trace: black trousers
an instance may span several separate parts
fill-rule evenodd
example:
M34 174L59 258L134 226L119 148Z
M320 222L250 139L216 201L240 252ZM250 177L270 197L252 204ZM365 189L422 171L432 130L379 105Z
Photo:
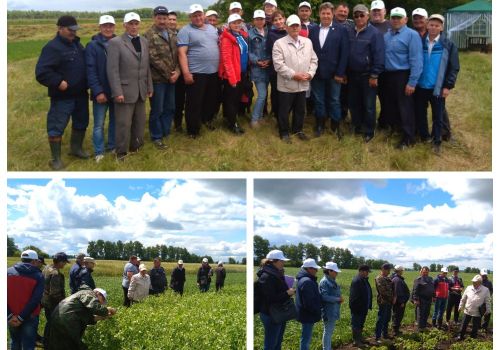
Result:
M305 99L306 91L294 93L283 92L279 91L279 105L280 105L278 117L279 133L280 137L284 136L289 134L289 111L292 110L292 133L297 133L302 131L303 127L304 120L306 107L306 103Z
M185 115L188 135L198 135L200 132L202 122L203 123L211 122L214 118L220 97L220 81L217 73L209 74L201 74L193 73L194 84L186 85L186 96Z
M384 72L383 87L384 115L389 125L394 129L401 127L403 134L403 140L409 143L415 143L415 121L414 100L413 96L405 96L405 88L409 79L410 71L408 70L403 70L401 71L388 71Z
M454 319L455 323L457 323L459 318L459 310L458 310L461 298L461 295L450 293L449 296L447 304L446 315L446 321L449 322L451 318L452 309L454 312Z
M384 77L385 77L384 73L383 73L379 75L378 79L378 83L377 94L379 101L380 105L380 109L379 116L377 122L378 126L383 129L383 128L387 128L389 125L387 119L385 115L385 106L384 95L384 91L382 88L384 85Z
M402 320L404 316L405 309L406 303L401 306L401 303L397 303L393 305L393 328L394 332L399 332Z
M124 294L124 299L123 306L128 307L131 305L131 302L129 298L128 297L128 288L126 288L122 286L122 287Z
M472 325L471 338L476 338L481 322L481 317L475 317L465 314L464 313L464 317L460 333L460 338L464 338L468 325L472 319Z
M224 286L224 282L216 282L216 291L217 291L221 290Z
M277 89L277 75L270 74L271 96L271 110L277 120L279 117L279 92Z
M451 125L449 119L448 110L447 112L446 106L444 106L441 135L443 140L448 141L451 137ZM445 100L444 103L445 104Z
M345 120L348 114L349 106L349 100L348 95L349 97L348 90L348 85L346 84L341 84L340 100L341 106L341 116L343 120Z
M185 106L186 94L186 86L184 83L184 79L182 73L178 79L175 86L175 104L174 127L178 127L182 126L182 123Z
M486 313L483 317L484 319L482 324L481 327L482 328L486 330L488 329L491 316L491 313L487 314Z
M248 84L248 80L246 74L241 74L241 80L237 83L236 87L232 87L226 79L223 80L223 115L228 127L234 127L237 122L237 115L240 109L241 102L241 98L243 93L243 87Z
M417 311L418 326L421 330L427 327L427 321L430 314L431 304L432 306L432 300L426 300L420 299L420 304L416 307Z

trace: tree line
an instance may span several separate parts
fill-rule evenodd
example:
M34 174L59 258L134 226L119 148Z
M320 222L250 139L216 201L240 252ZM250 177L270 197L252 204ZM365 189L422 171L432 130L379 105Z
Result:
M151 18L153 15L153 8L139 8L137 9L116 10L103 12L95 11L56 11L16 10L7 11L7 20L23 20L30 19L28 20L45 19L56 19L63 15L71 15L78 19L98 19L101 15L106 14L110 15L116 18L123 18L126 13L131 12L136 12L142 18ZM178 19L185 20L187 19L187 14L183 12L177 12L178 16Z
M381 268L384 263L388 263L388 260L378 259L367 259L362 256L355 256L348 248L333 247L329 247L325 245L318 247L311 243L286 244L278 246L270 245L270 241L258 235L254 235L254 266L259 266L262 261L270 250L277 249L281 250L290 261L286 262L284 266L296 267L300 267L305 258L312 258L323 263L330 261L336 262L340 268L349 269L357 269L360 265L365 264L376 270ZM428 266L431 272L439 272L444 265L433 263ZM479 273L481 269L474 267L467 267L460 271L469 273ZM423 267L417 263L412 263L413 270L418 271ZM447 266L448 272L459 266L453 265ZM404 268L410 269L409 266Z

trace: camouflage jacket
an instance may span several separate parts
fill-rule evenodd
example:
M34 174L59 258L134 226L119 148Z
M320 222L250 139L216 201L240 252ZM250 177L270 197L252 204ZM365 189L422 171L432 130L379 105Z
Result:
M168 83L171 75L171 72L176 71L180 73L180 68L178 63L177 48L177 34L169 29L168 32L169 39L168 41L164 38L160 29L159 29L154 25L143 35L147 38L149 45L150 65L153 83Z
M51 310L55 308L65 297L65 290L64 275L56 268L52 265L47 265L44 269L42 273L45 281L43 297L41 303L46 309Z
M392 281L389 276L385 277L384 276L380 274L375 278L376 288L378 293L377 298L377 303L380 304L387 304L392 305L393 297L393 286Z

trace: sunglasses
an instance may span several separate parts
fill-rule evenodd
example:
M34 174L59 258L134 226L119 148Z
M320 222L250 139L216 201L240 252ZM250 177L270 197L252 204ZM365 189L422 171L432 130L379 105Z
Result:
M366 15L362 13L360 14L355 14L354 17L355 19L360 18L364 18Z

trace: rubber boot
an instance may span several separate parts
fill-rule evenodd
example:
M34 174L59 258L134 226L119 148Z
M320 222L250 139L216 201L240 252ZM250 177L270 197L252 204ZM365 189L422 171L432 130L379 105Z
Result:
M314 130L314 136L319 138L324 131L325 125L325 119L327 118L320 118L316 117L316 122Z
M440 318L437 320L438 328L439 329L443 329L443 320L444 319Z
M432 319L432 326L435 327L436 327L436 319Z
M84 152L82 148L85 135L85 130L82 130L72 129L72 131L70 143L70 152L69 154L78 158L84 159L88 159L89 158L89 154L85 152Z
M342 139L343 135L343 134L340 128L340 122L336 121L332 119L331 120L331 129L336 135L339 141Z
M357 329L353 329L352 331L353 335L353 346L360 348L364 348L364 345L362 341L361 335L361 331Z
M64 169L64 165L61 160L61 137L49 137L49 142L52 158L49 162L49 166L50 166L52 170L56 170L56 171Z

